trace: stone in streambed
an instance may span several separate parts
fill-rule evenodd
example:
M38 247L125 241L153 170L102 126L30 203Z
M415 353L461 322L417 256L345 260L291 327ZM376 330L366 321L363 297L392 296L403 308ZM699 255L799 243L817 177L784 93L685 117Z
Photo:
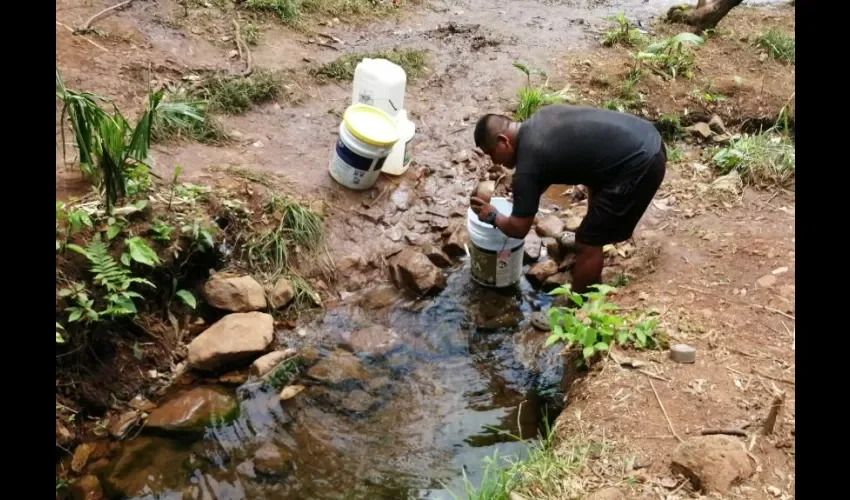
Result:
M307 371L307 376L319 382L331 385L336 385L351 381L363 382L368 379L368 374L357 357L350 353L341 349L336 349L327 356L319 361Z
M441 270L429 260L427 256L417 250L408 248L404 250L391 260L391 275L396 286L409 290L420 295L427 295L435 293L446 287L446 279Z
M451 258L443 251L434 245L429 244L422 247L422 251L433 264L441 268L450 267L452 264Z
M211 326L192 341L188 347L188 365L194 369L212 371L227 365L255 357L265 352L273 339L274 322L271 315L258 312L229 314Z
M288 305L295 298L295 291L291 283L285 279L279 279L270 293L270 306L275 309L279 309Z
M254 452L253 459L254 470L259 474L269 476L283 476L290 472L294 466L293 458L291 452L284 448L279 447L272 443L264 443Z
M222 273L214 276L203 286L203 294L206 302L216 308L234 312L245 312L261 310L267 306L264 289L252 276L240 276Z
M238 415L239 405L234 396L223 390L215 387L197 387L190 390L176 394L151 412L146 424L147 428L165 431L184 432L198 432L203 430L214 422L229 421Z
M564 223L558 216L551 214L538 219L536 229L537 234L542 237L550 237L554 238L564 230Z
M550 276L558 272L558 263L554 260L549 259L534 265L527 271L527 277L532 284L536 286L540 285Z
M255 377L262 377L278 366L282 362L287 359L292 358L297 355L297 350L293 348L289 348L284 350L272 352L262 356L254 361L251 366L250 374Z

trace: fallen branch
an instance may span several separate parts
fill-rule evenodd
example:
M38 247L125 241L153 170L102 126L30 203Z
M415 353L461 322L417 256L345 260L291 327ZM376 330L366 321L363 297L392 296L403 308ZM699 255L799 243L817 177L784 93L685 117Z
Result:
M239 76L245 77L249 76L253 71L252 55L246 42L242 39L240 27L238 21L234 19L233 21L233 25L235 29L235 40L240 59L243 59L243 51L244 53L244 59L246 62L246 69Z
M747 437L746 431L739 429L727 429L719 428L715 429L714 428L710 429L705 429L700 432L701 435L729 435L743 437Z
M653 384L651 379L647 379L658 403L667 422L669 429L675 438L680 442L684 442L684 440L677 434L662 402L659 395L656 390Z
M105 9L92 16L82 27L73 31L74 34L84 34L92 31L92 24L112 12L116 11L125 7L129 7L133 0L126 0Z
M644 369L638 369L637 371L642 374L643 374L648 377L653 378L657 380L666 382L670 382L671 380L663 377L657 374L656 374Z
M780 377L776 377L759 371L753 368L752 372L757 375L759 375L768 379L773 380L778 382L782 382L790 385L795 386L795 380L785 379Z
M784 408L785 392L783 392L776 396L775 396L767 417L763 425L762 430L762 435L769 435L773 433L775 429L777 421L780 417Z

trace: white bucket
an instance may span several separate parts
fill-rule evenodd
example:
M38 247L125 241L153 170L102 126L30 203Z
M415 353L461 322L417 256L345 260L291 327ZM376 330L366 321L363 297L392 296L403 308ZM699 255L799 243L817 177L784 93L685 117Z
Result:
M398 112L404 108L407 77L402 67L385 59L376 59L364 58L355 68L353 80L352 97L351 104L360 103L374 106L384 111L392 117L396 117Z
M360 190L371 188L377 180L387 156L399 138L396 122L389 115L377 108L362 104L354 104L346 110L339 128L339 138L334 149L329 169L331 177L339 183L351 189Z
M483 286L497 288L512 286L520 281L522 274L524 243L523 239L510 238L493 226L479 220L475 212L470 208L467 215L467 228L470 241L470 251L471 273L473 280ZM512 210L512 203L504 198L492 198L491 203L502 215L509 216Z
M412 139L415 134L415 124L411 121L407 119L407 114L406 110L399 110L396 120L400 136L399 140L395 145L386 160L381 172L397 176L403 175L409 167L411 158L410 156Z

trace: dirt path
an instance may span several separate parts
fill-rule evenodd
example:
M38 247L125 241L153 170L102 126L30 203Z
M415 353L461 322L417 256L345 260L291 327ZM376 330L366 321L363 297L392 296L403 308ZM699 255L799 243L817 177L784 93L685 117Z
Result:
M308 70L339 56L341 52L309 43L310 35L270 22L263 25L263 36L253 51L254 66L293 72L288 91L292 99L261 106L243 115L223 118L226 128L244 137L228 148L194 144L155 148L157 172L164 173L181 164L187 180L209 184L245 183L209 167L234 167L282 175L292 182L292 190L329 201L333 207L329 221L331 246L338 264L359 270L354 274L339 273L340 281L318 286L325 294L340 297L370 282L386 280L380 257L408 243L412 234L436 241L440 234L423 215L429 206L447 210L464 206L471 184L488 175L489 164L469 154L472 127L480 113L508 110L524 77L511 66L516 60L541 68L562 68L570 51L594 46L602 17L625 10L631 19L646 21L676 2L536 1L496 2L464 0L408 9L397 18L361 25L334 24L320 29L344 42L344 52L363 52L398 47L427 49L430 55L428 75L408 85L407 107L418 128L413 156L417 166L401 179L383 179L371 192L354 194L334 185L325 171L336 128L350 97L348 85L319 84L307 75ZM758 428L772 401L774 386L787 392L785 414L774 436L756 438L750 449L758 462L756 475L732 491L735 498L789 498L794 495L794 353L792 346L795 277L793 192L750 193L725 205L700 197L692 164L700 160L692 156L673 165L658 200L643 222L637 242L658 241L661 250L653 268L631 267L636 278L618 294L619 305L658 309L670 338L697 346L696 365L674 365L661 353L627 353L648 363L646 369L669 382L653 378L657 399L646 375L607 362L569 393L570 408L560 417L561 435L606 440L611 447L606 463L587 478L586 492L607 484L620 484L634 498L664 497L680 485L670 472L670 457L677 443L670 426L684 439L708 428ZM69 87L102 93L132 112L143 102L150 68L156 81L174 81L210 68L237 70L238 63L229 58L228 21L214 6L196 8L189 22L180 20L183 7L173 0L141 2L98 23L106 35L73 36L66 27L76 27L111 2L59 0L57 4L57 65ZM88 189L57 155L57 198ZM410 191L412 209L399 211L391 193ZM444 29L450 21L464 30ZM624 483L629 476L637 478L635 486Z

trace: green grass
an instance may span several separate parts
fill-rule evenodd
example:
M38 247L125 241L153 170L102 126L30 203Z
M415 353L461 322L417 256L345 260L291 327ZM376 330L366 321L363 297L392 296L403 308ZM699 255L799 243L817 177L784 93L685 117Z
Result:
M663 114L655 121L655 125L665 140L675 140L681 138L684 130L681 124L680 117L675 114Z
M512 491L528 499L543 500L558 500L570 498L579 498L583 493L579 476L588 473L585 469L592 457L600 457L607 449L605 443L584 440L583 436L578 436L555 447L554 431L547 427L545 434L539 442L530 446L528 456L523 460L513 457L500 457L497 452L483 461L483 473L481 483L476 489L464 475L464 499L469 500L509 500Z
M787 34L777 29L772 28L759 36L755 41L756 46L764 50L771 58L783 63L790 64L795 63L795 37Z
M606 101L601 104L601 108L622 112L638 108L642 102L642 98L640 94L637 90L637 86L642 77L642 73L639 69L634 69L629 71L620 86L619 92L617 97Z
M634 55L636 63L645 63L669 78L675 79L680 76L690 79L693 77L693 69L695 54L692 47L697 46L702 46L704 42L703 38L691 33L685 32L649 45L644 51L639 52Z
M633 27L633 23L625 17L625 13L620 13L616 15L607 17L604 19L616 25L614 29L605 32L602 42L603 46L611 47L616 45L620 45L628 47L634 47L643 44L646 40L642 33L637 29Z
M193 100L184 94L171 94L158 106L157 111L153 118L151 133L152 139L157 142L179 142L185 140L192 140L197 142L218 144L228 142L229 138L220 123L207 114L207 103L202 100Z
M732 141L728 146L712 150L711 162L723 176L735 169L745 184L762 189L791 186L794 182L795 176L795 147L791 139L786 135L777 133L772 130L761 134L746 135Z
M232 76L221 74L210 75L202 81L192 92L192 97L207 102L209 111L231 114L243 113L255 105L273 100L281 94L282 84L280 75L274 72L265 70L257 70L248 77Z
M516 62L512 65L525 74L527 79L526 85L518 90L517 97L517 103L514 118L519 121L523 121L529 118L537 111L541 108L547 105L572 102L575 99L566 92L566 89L559 91L553 91L548 86L548 79L536 86L532 86L531 80L533 75L547 76L542 71L531 69L520 62Z
M683 160L685 153L681 147L673 146L669 146L667 152L667 157L669 162L678 162Z
M409 81L423 75L426 69L427 57L427 51L414 49L406 49L362 54L347 54L321 66L313 72L316 76L340 81L349 81L353 79L355 69L358 63L365 58L378 59L385 59L398 65L403 68Z
M390 1L362 0L246 0L244 6L246 10L273 14L286 24L297 26L305 17L343 18L371 14L383 14L391 11L395 8Z
M255 45L258 43L260 36L260 29L258 25L250 21L246 21L241 24L240 29L241 35L243 39L247 44L251 45Z

